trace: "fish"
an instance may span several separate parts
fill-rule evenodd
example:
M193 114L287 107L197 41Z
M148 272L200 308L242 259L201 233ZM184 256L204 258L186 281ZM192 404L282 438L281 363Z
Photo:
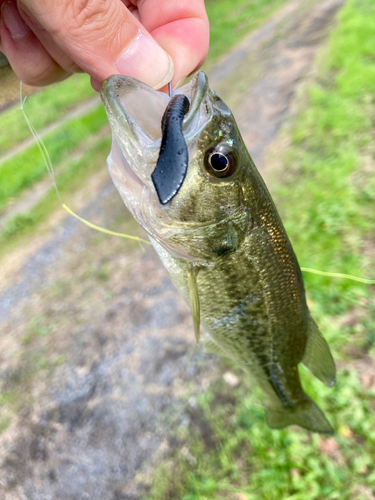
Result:
M307 304L302 274L296 257L272 198L245 145L230 109L210 87L207 76L201 71L191 82L176 90L172 98L131 77L114 75L103 81L100 94L112 129L112 147L107 163L112 179L129 211L144 229L172 280L191 308L196 339L200 341L201 325L205 332L205 351L230 358L243 369L252 382L263 390L266 423L275 430L294 424L316 433L333 434L333 428L322 411L304 391L300 379L298 366L301 362L312 374L330 388L334 385L336 376L335 365L328 345L311 315Z

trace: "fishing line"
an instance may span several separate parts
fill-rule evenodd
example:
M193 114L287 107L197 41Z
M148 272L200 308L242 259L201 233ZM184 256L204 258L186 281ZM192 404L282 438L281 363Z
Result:
M57 186L55 175L51 160L47 149L43 141L27 116L24 107L27 96L23 97L22 92L22 81L20 81L20 109L29 128L33 136L42 155L44 161L53 186L63 208L71 215L89 227L103 233L134 240L140 243L142 248L142 243L150 245L152 244L148 241L138 237L112 231L106 229L91 223L74 213L63 201Z
M101 232L111 235L130 239L135 240L139 242L151 245L152 244L148 241L141 238L116 232L109 230L106 229L96 225L82 218L76 214L68 207L63 203L62 202L62 207L71 215L89 227Z
M24 107L27 96L23 97L22 92L22 80L20 83L20 109L29 128L35 140L44 160L45 164L53 186L60 201L62 208L68 212L72 216L87 226L97 231L107 234L132 240L139 242L142 247L142 244L152 245L149 241L138 237L112 231L109 230L96 225L84 219L75 213L63 202L59 191L57 185L52 163L47 149L43 141L27 116ZM359 282L366 284L375 284L375 280L362 278L347 274L341 273L327 272L316 270L311 268L301 267L301 271L318 275L330 277L346 279ZM171 83L169 83L169 94L171 98L173 94Z
M173 95L173 93L172 82L169 82L168 87L168 91L170 99L172 99Z
M375 284L375 280L367 279L358 277L351 275L341 273L327 272L317 270L310 268L300 267L301 271L302 271L323 276L327 276L331 277L342 278L351 280L367 284Z
M26 122L35 140L44 160L46 167L58 197L61 203L63 203L57 186L55 177L50 157L48 151L45 146L42 140L39 136L36 130L27 116L24 109L24 103L26 102L27 96L23 98L22 93L22 81L20 81L20 108Z

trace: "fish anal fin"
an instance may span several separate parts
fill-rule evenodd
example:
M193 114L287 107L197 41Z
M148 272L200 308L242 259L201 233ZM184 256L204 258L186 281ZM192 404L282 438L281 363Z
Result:
M332 427L321 410L311 399L306 396L303 400L288 408L267 406L266 411L266 420L269 427L276 429L280 429L290 425L297 425L310 431L319 433L332 435L333 431Z
M311 373L329 387L331 387L335 384L336 378L336 371L335 364L328 345L315 322L311 317L310 319L306 345L304 354L302 360L302 362Z
M192 265L188 271L187 278L188 276L188 281L190 293L190 304L192 312L194 331L197 343L200 341L200 304L198 288L197 281L197 277L198 269Z

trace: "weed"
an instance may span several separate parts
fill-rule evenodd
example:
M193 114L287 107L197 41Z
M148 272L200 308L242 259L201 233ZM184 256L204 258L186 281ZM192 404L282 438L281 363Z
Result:
M46 336L50 332L50 328L46 325L43 317L39 315L33 317L31 321L26 326L27 333L23 336L22 341L24 345L30 344L34 340Z
M9 419L3 419L5 420L0 419L0 435L8 428L11 422L11 420Z

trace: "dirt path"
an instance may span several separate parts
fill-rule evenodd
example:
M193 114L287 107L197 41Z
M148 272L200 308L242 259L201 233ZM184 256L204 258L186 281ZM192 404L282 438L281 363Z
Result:
M147 247L144 252L133 244L92 232L73 219L67 219L24 249L7 280L10 284L2 289L0 301L0 381L2 394L8 403L0 418L0 429L8 427L0 437L0 498L36 500L46 499L136 500L147 491L154 463L167 456L179 443L170 439L168 429L185 428L193 421L209 439L209 430L197 411L194 395L208 388L212 379L220 376L217 359L203 354L200 346L195 345L189 309L175 291L152 249ZM296 89L307 73L316 52L332 24L335 13L342 2L337 0L291 1L269 21L246 40L211 72L212 87L231 105L252 154L260 165L280 127L288 116ZM119 197L104 177L92 191L97 193L81 212L84 217L99 224L133 234L141 232L125 212Z

